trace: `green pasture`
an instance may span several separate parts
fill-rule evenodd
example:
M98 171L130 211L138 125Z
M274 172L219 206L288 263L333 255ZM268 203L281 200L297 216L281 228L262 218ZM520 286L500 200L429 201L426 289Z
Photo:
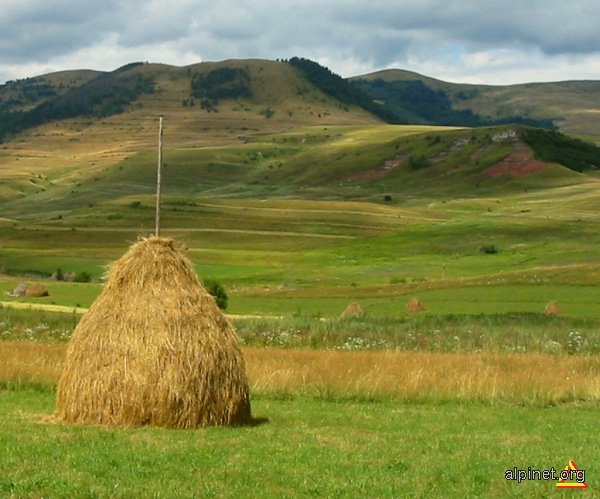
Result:
M433 289L422 286L394 286L386 291L385 286L367 293L355 288L331 289L331 295L327 296L328 290L320 288L316 296L309 296L311 289L306 282L301 290L294 281L286 288L273 289L268 286L258 287L255 292L238 288L229 289L229 313L243 315L305 316L329 319L336 319L351 302L358 302L366 314L374 318L402 318L411 315L405 311L405 306L411 298L417 297L423 304L428 315L442 316L455 314L466 315L521 313L542 313L548 301L558 301L563 316L575 319L597 319L600 306L600 288L591 285L545 284L540 283L522 284L452 286ZM36 304L53 304L71 307L89 307L101 289L101 283L44 282L49 292L49 297L34 298L2 296L2 300ZM19 282L34 282L36 279L12 279L0 279L0 294L12 291ZM212 269L211 277L215 275L226 276L226 272L218 273Z
M511 146L490 139L497 130L376 125L294 127L278 133L233 132L213 145L205 137L195 144L196 130L166 146L163 178L162 235L175 238L201 278L213 278L227 287L230 314L260 317L232 318L243 342L247 345L358 350L379 349L448 352L538 352L555 355L596 355L600 350L600 230L600 176L576 173L559 166L526 177L492 179L484 169L511 154ZM508 482L503 477L509 468L563 469L571 458L588 473L589 494L596 495L600 438L594 430L598 407L575 402L549 407L426 402L404 403L384 397L372 400L337 397L325 392L314 398L293 394L253 393L253 414L269 421L253 427L198 430L114 429L53 424L54 387L22 384L0 386L0 495L11 497L484 497L568 495L549 482ZM104 271L139 237L153 233L156 151L131 145L132 153L97 159L74 152L72 161L49 157L42 176L31 161L0 179L0 302L0 340L67 341L80 315L38 309L46 304L88 308L101 291ZM15 298L4 295L20 283L41 279L51 295L43 298ZM46 277L60 268L62 272L88 273L92 283L52 282ZM339 316L352 301L363 307L365 317L343 320ZM417 315L405 312L405 304L416 296L426 309ZM549 300L560 303L561 315L548 318L542 312ZM14 301L32 305L31 309L10 308Z
M490 179L480 172L510 152L510 146L489 139L498 129L460 129L377 125L294 128L280 133L254 134L216 146L174 146L166 152L161 218L163 234L174 239L191 260L200 276L223 282L230 296L230 313L335 318L354 300L374 319L407 317L403 305L416 295L432 316L526 313L540 313L550 300L559 301L564 316L574 319L598 318L600 266L596 249L600 246L598 176L577 174L559 167L518 179ZM88 307L98 292L107 265L123 254L131 243L154 230L155 151L140 151L112 165L71 181L73 168L65 164L65 179L58 169L40 191L3 204L3 218L0 222L0 270L9 275L0 281L0 291L8 291L18 283L57 271L87 273L93 278L91 285L47 282L50 295L35 302ZM404 163L374 180L353 177L358 172L380 171L387 159L426 154L430 161L426 167L413 169Z
M563 406L547 408L470 404L400 403L393 400L366 401L299 397L277 398L254 394L253 413L263 423L253 427L170 430L149 428L123 429L54 424L49 418L54 410L54 392L46 388L0 390L0 437L4 445L0 460L0 494L9 497L245 497L257 495L270 497L542 497L571 495L580 491L557 491L553 481L506 481L506 470L534 468L562 470L572 458L586 473L587 495L596 496L600 439L595 429L597 406Z
M329 126L295 129L275 134L255 134L244 140L232 139L226 144L203 146L176 145L166 149L164 156L164 194L170 196L232 198L290 198L382 201L385 195L400 203L406 200L488 196L578 184L583 177L559 166L538 174L520 178L493 179L482 173L487 167L507 155L511 149L505 144L492 142L490 137L499 129L454 129L446 127L428 127L371 125L367 126ZM91 168L80 160L75 164L57 165L50 175L25 174L29 181L23 185L23 177L5 179L20 194L4 203L4 215L23 220L42 219L46 222L59 217L78 224L100 220L115 222L128 219L136 228L144 213L123 213L111 203L133 196L150 196L155 190L156 151L140 150L101 168ZM384 172L386 161L401 159L400 165L373 177L364 174ZM410 167L409 157L426 159L423 167Z

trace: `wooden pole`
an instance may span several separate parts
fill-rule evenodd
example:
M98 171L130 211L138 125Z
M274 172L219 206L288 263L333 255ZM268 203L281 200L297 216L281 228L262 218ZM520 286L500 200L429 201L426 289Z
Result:
M160 237L160 212L161 190L161 179L162 157L162 145L163 123L163 118L161 115L159 119L158 152L157 182L156 209L156 214L155 233L156 237Z

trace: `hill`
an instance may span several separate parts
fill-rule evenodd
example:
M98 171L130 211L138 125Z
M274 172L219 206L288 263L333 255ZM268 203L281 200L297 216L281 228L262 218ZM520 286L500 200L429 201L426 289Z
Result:
M280 123L284 121L289 125L327 123L369 123L377 120L358 105L344 103L320 90L290 65L282 62L255 60L236 61L231 60L215 63L202 63L182 68L158 64L132 63L111 72L71 71L10 82L0 86L0 139L8 139L18 133L57 120L86 118L95 120L126 112L130 115L139 110L165 114L171 112L186 120L201 117L203 122L216 122L220 126L225 118L234 126L246 121L246 128L261 128L265 119Z
M28 99L3 111L30 119L19 132L9 131L0 147L0 271L11 275L0 283L0 292L12 290L21 276L64 274L99 280L105 268L132 241L154 229L158 115L164 115L164 160L161 219L163 233L186 245L201 277L216 277L228 287L233 313L336 318L355 299L365 311L383 318L405 316L404 300L415 292L433 314L539 312L549 300L557 300L578 317L588 317L598 308L590 292L600 275L595 249L598 245L598 147L556 132L519 125L478 127L387 124L370 110L352 83L310 63L308 71L286 62L246 60L204 63L181 68L156 64L133 64L108 73L79 72L41 77ZM50 283L47 305L89 306L98 285ZM563 335L571 326L554 327ZM306 330L295 322L294 331Z
M0 154L0 200L26 195L41 179L46 177L55 183L68 182L77 183L81 177L93 176L129 156L155 147L156 116L165 115L167 142L169 147L196 148L204 146L243 144L250 135L270 133L296 127L316 125L365 125L379 123L379 119L358 106L344 104L315 87L292 66L282 62L258 60L231 60L180 67L155 64L131 64L110 73L90 72L67 72L8 83L0 87L1 110L0 125L5 139ZM247 76L248 94L242 97L219 96L231 82L219 82L219 73L228 68ZM206 76L212 86L210 99L194 95L193 81Z
M596 170L600 164L598 148L555 132L512 126L473 129L415 126L373 125L347 125L296 127L286 131L249 135L231 142L195 147L171 134L167 121L167 141L170 145L165 152L165 188L168 195L190 200L203 196L214 198L284 198L358 200L390 203L413 198L430 199L499 195L574 184L585 181L583 172ZM121 158L117 152L93 155L89 164L80 166L84 151L64 165L41 170L39 160L30 162L26 170L14 170L13 179L5 173L1 180L13 193L6 193L3 205L4 216L19 219L53 220L60 216L61 223L74 219L103 217L108 205L126 205L155 192L155 148L132 142L127 147L141 147ZM122 219L128 223L142 213L135 210ZM62 154L78 152L78 142Z
M0 140L48 122L69 118L103 118L144 106L160 105L162 114L182 106L214 113L232 110L218 105L219 101L236 101L238 119L245 112L244 120L256 123L256 115L288 124L349 123L381 120L388 123L460 126L489 126L513 123L560 130L565 133L592 138L600 135L600 125L597 116L600 111L600 81L541 83L506 86L473 85L448 83L404 70L387 70L343 80L326 68L308 59L293 57L288 61L232 60L215 63L202 63L182 68L154 64L132 63L109 73L93 71L67 71L10 82L0 86ZM222 115L211 116L204 121L223 122ZM253 125L262 128L261 120Z
M516 122L547 127L552 124L565 133L584 137L597 138L600 134L600 81L571 81L498 86L448 83L411 72L400 70L386 70L352 78L351 81L373 98L385 105L398 106L417 102L422 104L411 117L417 122L432 122L432 116L427 114L432 102L438 102L433 111L443 111L455 125L462 117L464 125L478 125L475 116L483 124L510 122Z
M553 132L539 132L517 125L478 128L383 125L384 120L390 121L390 110L374 102L352 82L343 79L314 62L296 58L289 61L233 60L179 67L135 62L111 72L76 71L64 72L6 84L0 88L4 115L13 118L1 122L5 129L5 141L0 152L0 199L6 217L63 216L86 207L153 192L157 115L165 116L165 159L173 196L282 197L377 200L406 196L470 196L510 189L537 188L580 181L579 172L594 171L600 164L597 147ZM374 76L373 82L411 78L440 97L433 107L456 98L457 88L427 78L424 84L415 73L387 72ZM446 107L449 116L476 116L473 112Z

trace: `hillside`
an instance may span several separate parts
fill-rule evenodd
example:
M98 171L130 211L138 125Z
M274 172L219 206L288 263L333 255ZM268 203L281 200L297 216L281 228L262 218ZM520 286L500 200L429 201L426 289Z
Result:
M4 217L64 217L136 195L152 194L153 188L158 114L165 117L165 164L169 193L176 196L247 197L297 197L309 199L355 199L381 202L412 197L474 196L577 183L599 167L598 147L551 132L534 133L525 127L512 125L476 128L384 125L380 107L371 107L352 83L309 61L234 60L179 67L135 62L109 73L63 72L0 86L4 114L14 118L15 130L5 129L5 140L0 151L0 200ZM387 71L383 77L417 79L418 75ZM450 95L448 84L427 79L429 85Z
M32 187L31 177L52 178L55 183L79 181L80 176L91 176L133 154L155 147L157 115L165 116L166 143L170 148L241 144L250 136L260 133L270 133L301 126L322 125L366 125L380 122L373 115L358 107L343 104L319 90L288 64L261 60L203 63L185 67L176 67L154 64L133 64L110 73L77 72L49 75L7 84L0 87L0 97L5 105L0 117L0 128L4 127L4 143L0 152L0 200L29 193ZM235 99L223 98L208 107L202 105L203 98L193 97L192 80L219 71L224 68L244 71L248 77L249 96ZM123 98L122 85L132 82L134 92ZM38 88L29 94L28 100L23 97L26 88ZM136 89L137 82L142 82L144 87Z
M0 87L0 138L8 139L23 131L54 121L69 119L99 119L125 113L130 116L139 110L164 114L173 113L185 120L200 118L204 123L221 125L225 119L234 127L245 122L245 128L262 128L265 120L289 125L327 123L367 123L376 121L369 113L358 106L349 105L327 95L312 84L290 65L278 62L259 60L229 61L215 63L202 63L182 68L158 64L132 63L111 72L71 71L10 82Z
M405 203L412 199L441 199L511 194L586 182L586 175L579 172L594 171L600 163L597 148L555 133L514 126L476 129L381 125L356 126L338 125L322 127L297 127L291 130L251 136L230 143L192 147L186 142L176 143L167 125L165 159L164 188L166 195L189 201L206 195L212 198L284 198L358 200L382 203ZM125 206L143 197L151 196L155 189L155 148L142 145L139 151L120 158L116 152L90 158L98 158L82 168L72 163L45 170L31 170L38 165L32 162L29 169L21 172L21 182L4 175L2 182L12 190L12 195L7 193L3 203L3 216L17 219L58 220L62 223L86 224L105 215L107 206ZM144 212L129 210L122 220L129 224ZM133 142L127 147L140 147Z
M384 70L350 79L374 98L381 98L382 88L386 90L383 103L392 103L393 97L399 94L397 86L402 90L406 87L419 89L426 99L432 95L446 99L455 112L471 113L480 117L482 121L520 121L533 125L538 120L543 126L551 122L564 133L597 139L600 135L600 81L572 81L501 86L458 84L445 82L411 72L400 70ZM423 116L413 116L414 119L423 121Z
M7 134L0 148L0 274L0 292L11 291L24 276L48 276L59 271L99 281L108 263L122 253L124 247L154 229L158 115L164 115L161 233L186 246L199 274L222 282L230 292L232 313L336 318L355 299L375 318L405 317L404 303L416 293L433 314L539 312L550 299L565 303L569 314L584 318L598 308L589 293L600 277L597 254L599 148L557 132L517 125L469 127L388 124L363 108L349 82L312 64L308 72L288 63L251 60L199 64L181 68L155 64L133 64L109 73L78 73L45 76L36 96L12 111L44 121ZM49 283L50 296L41 303L80 307L90 305L98 284Z

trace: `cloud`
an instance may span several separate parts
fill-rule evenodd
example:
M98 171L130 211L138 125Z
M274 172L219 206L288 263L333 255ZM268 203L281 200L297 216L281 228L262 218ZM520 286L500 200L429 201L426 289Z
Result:
M108 70L133 60L145 60L179 65L206 60L253 57L275 59L297 55L314 59L346 77L388 67L399 67L418 71L426 68L431 76L453 75L454 80L490 78L490 83L500 83L518 77L529 58L534 67L549 75L564 71L562 79L587 77L600 79L598 64L600 57L600 14L595 1L532 0L519 3L491 0L476 3L469 0L403 0L397 3L386 0L329 0L325 2L313 0L225 0L217 2L204 0L177 0L168 4L154 0L104 0L39 2L34 0L5 0L0 20L0 79L36 74L36 68L51 70L85 67Z

